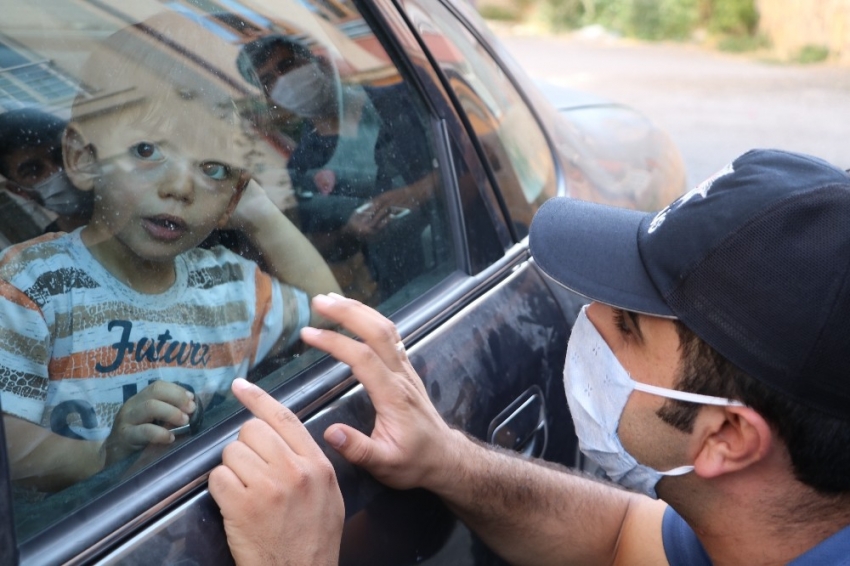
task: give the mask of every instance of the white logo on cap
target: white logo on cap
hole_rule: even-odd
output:
[[[688,192],[660,211],[653,219],[648,229],[648,233],[653,233],[663,223],[667,216],[671,211],[679,208],[694,198],[698,196],[704,199],[716,180],[723,176],[727,175],[734,172],[734,168],[732,162],[704,181],[698,186]]]

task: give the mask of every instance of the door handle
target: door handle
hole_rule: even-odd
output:
[[[496,417],[491,421],[488,432],[488,442],[507,449],[513,450],[530,457],[540,457],[545,451],[548,438],[548,426],[546,417],[545,398],[541,389],[535,385],[524,392]]]

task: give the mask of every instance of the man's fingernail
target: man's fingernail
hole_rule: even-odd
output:
[[[313,297],[313,303],[322,306],[328,306],[334,304],[334,299],[327,295],[322,294],[318,294]]]
[[[334,299],[344,299],[344,297],[334,292],[331,292],[327,295],[330,297]]]
[[[303,327],[301,330],[301,334],[302,338],[306,336],[307,338],[313,337],[317,337],[321,334],[321,330],[311,327]]]
[[[347,437],[343,431],[338,429],[336,429],[329,434],[327,439],[331,446],[337,449],[341,447],[346,441]]]
[[[195,402],[193,401],[189,403],[188,411],[190,414],[195,412],[194,411],[197,409],[197,406]]]
[[[237,390],[244,390],[250,388],[250,383],[243,378],[236,378],[232,384],[232,389]]]

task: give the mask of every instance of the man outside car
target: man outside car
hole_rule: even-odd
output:
[[[565,367],[565,388],[581,449],[622,488],[485,446],[446,425],[434,408],[391,323],[367,307],[336,295],[315,297],[315,311],[361,338],[361,342],[331,331],[305,328],[301,338],[350,366],[373,400],[377,421],[370,437],[339,423],[325,430],[325,440],[345,457],[394,489],[422,487],[434,492],[491,547],[509,562],[531,564],[850,564],[850,327],[850,176],[817,158],[773,150],[756,150],[747,153],[657,214],[625,210],[563,198],[550,199],[538,212],[530,230],[530,249],[539,267],[558,283],[593,300],[573,326]],[[212,472],[209,488],[221,508],[231,549],[238,563],[332,564],[337,562],[344,510],[332,467],[295,416],[259,389],[239,379],[233,392],[259,417],[244,426],[238,440],[224,450],[223,465]]]

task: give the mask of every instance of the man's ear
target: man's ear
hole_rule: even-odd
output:
[[[63,162],[66,174],[76,188],[85,191],[91,190],[98,173],[96,150],[91,144],[87,143],[83,135],[74,124],[69,124],[64,132],[62,140],[62,148]]]
[[[703,421],[698,417],[694,430],[703,436],[700,450],[694,462],[694,470],[697,475],[704,478],[710,478],[741,470],[764,460],[769,454],[775,440],[773,430],[761,415],[749,407],[705,407],[702,412]]]

